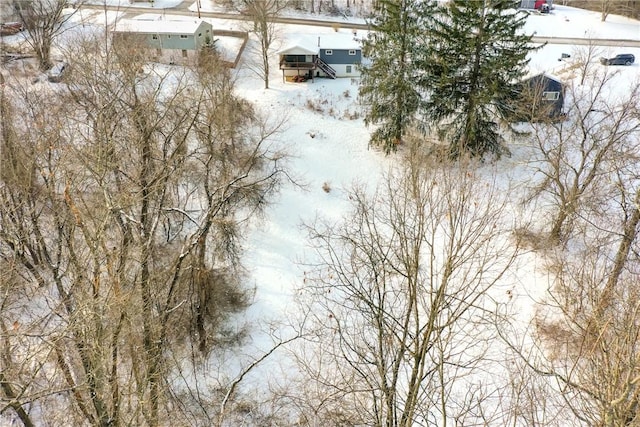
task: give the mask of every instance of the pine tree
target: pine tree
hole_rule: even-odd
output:
[[[419,63],[424,72],[420,82],[426,94],[422,111],[428,124],[439,129],[439,133],[450,142],[450,154],[454,159],[465,153],[481,157],[488,153],[500,156],[506,150],[498,130],[504,106],[514,94],[514,84],[523,77],[527,63],[527,54],[537,48],[530,44],[532,35],[525,35],[522,29],[525,23],[526,15],[517,9],[519,1],[507,0],[451,0],[439,9],[439,13],[431,20],[429,34],[427,54]]]
[[[372,24],[373,29],[363,43],[363,55],[369,62],[361,68],[361,76],[360,97],[367,106],[364,123],[378,126],[371,136],[371,145],[380,146],[388,153],[395,150],[414,121],[420,104],[420,95],[417,85],[417,74],[413,58],[417,44],[417,39],[420,33],[417,12],[420,3],[433,4],[428,0],[379,0],[374,6],[375,20]]]

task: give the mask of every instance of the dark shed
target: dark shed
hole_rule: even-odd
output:
[[[517,86],[518,100],[515,104],[514,112],[517,120],[528,121],[555,119],[562,118],[564,102],[564,84],[557,78],[544,72],[527,78]]]

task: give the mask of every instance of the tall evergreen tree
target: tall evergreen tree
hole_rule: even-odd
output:
[[[432,4],[432,0],[379,0],[374,5],[374,20],[371,24],[373,29],[363,43],[363,55],[370,61],[362,66],[361,75],[360,97],[368,107],[364,123],[378,126],[371,136],[371,143],[384,148],[387,153],[394,151],[415,119],[420,103],[420,95],[417,85],[415,63],[412,59],[417,45],[417,38],[420,34],[419,21],[417,14],[418,7],[426,7],[419,3]]]
[[[527,54],[537,48],[531,45],[531,35],[525,35],[523,29],[527,15],[518,11],[519,0],[451,0],[442,6],[431,21],[428,37],[429,53],[419,66],[425,71],[420,83],[426,94],[423,109],[427,123],[439,129],[440,134],[450,142],[450,155],[455,158],[466,152],[473,156],[482,156],[489,153],[499,156],[505,151],[498,129],[504,106],[514,94],[512,85],[523,77],[527,63]]]

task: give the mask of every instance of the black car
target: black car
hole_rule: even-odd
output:
[[[632,54],[619,54],[612,58],[601,58],[600,61],[603,65],[629,65],[633,64],[635,60],[635,56]]]

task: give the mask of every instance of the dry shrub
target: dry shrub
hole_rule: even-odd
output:
[[[202,322],[210,322],[212,327],[220,324],[228,314],[238,312],[246,308],[250,304],[249,297],[245,291],[239,287],[237,279],[232,271],[223,268],[219,269],[201,269],[195,272],[193,279],[194,285],[198,294],[198,300],[195,323]],[[197,329],[201,326],[196,324]]]
[[[539,251],[551,249],[555,245],[553,240],[549,237],[548,233],[535,232],[528,228],[521,227],[514,230],[513,234],[519,247],[531,249],[535,251]]]
[[[347,110],[345,112],[344,110],[343,117],[345,119],[352,120],[356,120],[360,118],[360,115],[358,111],[355,111],[351,112]]]
[[[322,186],[322,188],[325,193],[329,193],[331,192],[331,188],[330,183],[325,181]]]
[[[544,344],[547,349],[547,357],[552,361],[558,361],[570,354],[575,353],[575,349],[579,348],[581,339],[580,336],[572,332],[567,325],[559,320],[550,321],[545,319],[540,319],[536,315],[535,326],[535,332],[539,340]]]
[[[238,344],[247,333],[243,329],[239,330],[227,321],[232,314],[240,312],[250,305],[253,295],[252,291],[241,286],[240,274],[234,268],[210,268],[199,265],[199,261],[195,260],[191,263],[190,271],[180,282],[180,292],[176,300],[181,301],[177,308],[182,313],[173,318],[177,320],[173,323],[172,336],[178,342],[184,342],[188,336],[196,343],[199,351],[206,356],[216,345],[231,345]]]
[[[321,106],[317,104],[314,100],[310,99],[307,99],[306,103],[306,107],[311,110],[316,112],[321,113],[324,111]]]

